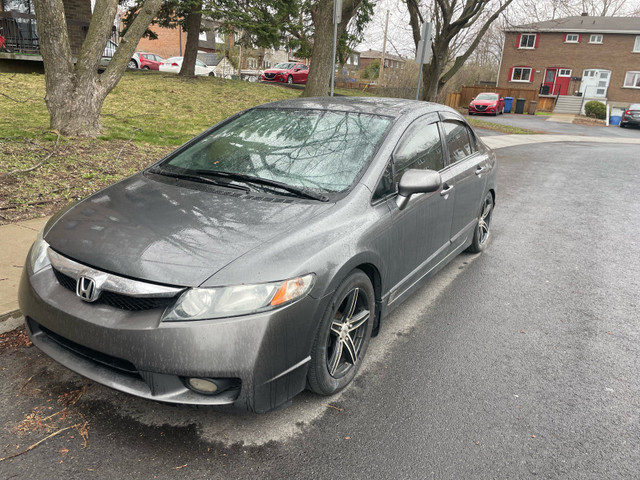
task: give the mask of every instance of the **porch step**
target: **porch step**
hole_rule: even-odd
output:
[[[559,96],[554,109],[552,113],[561,113],[576,114],[580,114],[582,103],[582,97],[574,96]]]

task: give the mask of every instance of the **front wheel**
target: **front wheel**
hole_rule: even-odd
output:
[[[212,71],[210,72],[209,72],[208,76],[213,77],[215,77],[215,75],[213,71]]]
[[[367,275],[360,270],[354,270],[338,287],[320,323],[312,349],[307,381],[309,390],[322,395],[331,395],[345,388],[354,378],[363,360],[370,340],[375,312],[375,299],[373,287]]]
[[[490,228],[494,203],[493,197],[490,191],[488,192],[481,206],[478,223],[474,231],[474,236],[471,244],[467,250],[472,253],[478,253],[483,251],[486,247],[490,238]]]
[[[135,60],[131,59],[128,63],[127,67],[130,69],[136,69],[138,68],[137,64]]]
[[[287,79],[287,84],[292,84],[294,83],[293,78],[290,74]]]

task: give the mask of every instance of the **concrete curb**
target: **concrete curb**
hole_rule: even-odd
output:
[[[0,316],[0,334],[5,334],[3,333],[9,332],[18,328],[24,324],[24,317],[18,309],[14,311]]]

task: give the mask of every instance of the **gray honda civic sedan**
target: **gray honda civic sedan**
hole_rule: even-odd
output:
[[[496,157],[455,110],[437,104],[395,99],[365,98],[314,98],[271,103],[244,111],[210,128],[147,169],[66,208],[50,219],[31,248],[21,281],[19,299],[31,339],[38,348],[71,370],[115,389],[152,400],[264,412],[287,405],[304,388],[329,396],[350,384],[363,360],[371,336],[377,334],[390,312],[461,251],[481,252],[488,244],[495,197]]]

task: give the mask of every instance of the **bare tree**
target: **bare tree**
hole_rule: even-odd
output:
[[[431,62],[423,67],[422,100],[436,101],[438,92],[464,64],[477,47],[489,27],[514,0],[435,0],[435,7],[432,13],[434,24],[434,34],[432,42],[432,55]],[[413,34],[414,42],[417,47],[421,34],[421,24],[424,20],[418,0],[406,0]]]
[[[100,114],[104,100],[120,79],[141,37],[159,8],[162,0],[145,0],[120,43],[104,73],[99,74],[98,69],[103,53],[112,31],[118,3],[116,0],[96,0],[92,17],[86,37],[77,58],[73,57],[67,31],[63,0],[35,0],[34,5],[37,19],[41,53],[45,69],[46,92],[45,101],[49,112],[51,128],[64,135],[93,137],[100,133]]]

